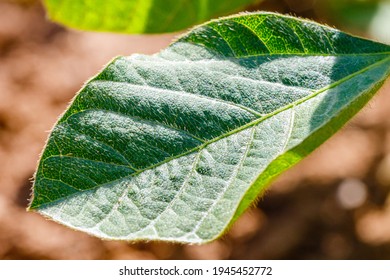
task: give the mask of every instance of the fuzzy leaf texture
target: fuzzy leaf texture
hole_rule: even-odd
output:
[[[188,243],[204,243],[218,238],[265,189],[273,178],[305,157],[339,129],[366,104],[390,74],[390,46],[355,37],[313,22],[272,13],[253,13],[239,15],[212,21],[196,28],[156,55],[135,55],[117,58],[84,86],[52,131],[39,163],[35,178],[33,197],[30,208],[58,222],[103,238],[126,240],[164,240]]]
[[[178,31],[203,22],[217,16],[226,15],[241,10],[250,4],[259,2],[262,0],[190,0],[121,0],[81,0],[77,1],[61,0],[44,0],[48,15],[52,20],[71,27],[79,29],[97,31],[105,31],[140,34],[145,33],[160,33]]]

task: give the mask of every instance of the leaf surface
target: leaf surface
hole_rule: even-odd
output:
[[[61,223],[103,238],[130,240],[167,240],[191,243],[204,243],[217,238],[264,190],[273,178],[302,159],[333,134],[367,103],[390,73],[390,46],[351,36],[331,28],[308,21],[271,13],[254,13],[219,19],[198,27],[179,39],[166,49],[153,56],[135,55],[115,59],[100,73],[86,84],[53,129],[43,153],[36,173],[31,208]]]
[[[44,2],[49,16],[52,20],[74,28],[97,31],[106,31],[128,33],[162,33],[182,30],[196,24],[198,24],[217,16],[227,15],[238,11],[252,3],[260,2],[261,0],[182,0],[113,0],[109,1],[99,0],[81,0],[77,1],[59,0],[45,0]]]

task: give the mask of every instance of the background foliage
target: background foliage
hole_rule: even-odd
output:
[[[77,28],[92,30],[131,33],[157,33],[178,31],[206,21],[214,17],[237,12],[244,8],[249,4],[259,2],[259,0],[194,0],[190,1],[186,0],[129,0],[125,1],[119,0],[113,0],[109,1],[101,0],[82,0],[78,1],[56,0],[44,0],[45,6],[51,19],[60,23]]]

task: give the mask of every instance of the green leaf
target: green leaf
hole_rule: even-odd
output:
[[[253,13],[216,20],[196,28],[154,56],[137,55],[116,58],[99,74],[87,83],[53,129],[40,161],[35,179],[33,200],[30,207],[58,222],[103,238],[131,240],[166,240],[194,243],[208,242],[220,236],[229,226],[264,190],[273,178],[302,159],[341,127],[368,102],[390,73],[390,46],[354,37],[331,28],[308,21],[271,13]]]
[[[203,22],[217,16],[225,15],[239,11],[250,4],[259,2],[262,0],[190,0],[121,0],[113,0],[109,1],[101,0],[81,0],[77,1],[61,0],[44,0],[45,5],[50,19],[60,23],[71,27],[85,30],[102,31],[122,32],[127,33],[160,33],[178,31]]]

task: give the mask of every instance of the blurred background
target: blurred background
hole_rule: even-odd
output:
[[[104,241],[70,229],[47,220],[38,214],[26,212],[32,184],[31,180],[41,151],[51,128],[84,82],[99,71],[113,56],[137,53],[152,54],[167,46],[179,33],[147,36],[84,32],[64,28],[47,20],[41,3],[35,0],[9,1],[0,0],[0,259],[390,259],[390,79],[382,88],[375,97],[356,117],[331,139],[298,165],[277,179],[258,203],[244,214],[223,238],[206,245],[195,246],[157,242],[131,244],[115,241]],[[338,28],[348,32],[390,44],[390,1],[326,0],[265,0],[246,10],[265,10],[286,13],[312,19]]]

